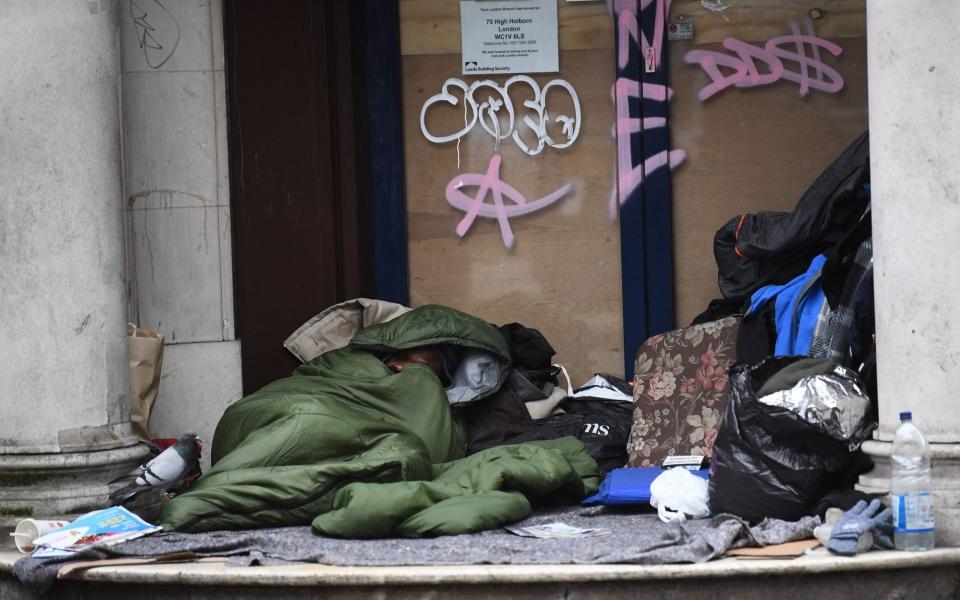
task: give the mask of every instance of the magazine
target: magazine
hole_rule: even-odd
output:
[[[144,536],[162,530],[160,526],[152,525],[121,506],[117,506],[88,513],[76,519],[63,528],[56,530],[34,540],[33,544],[37,548],[32,555],[37,558],[69,555],[81,549],[96,545],[111,545]]]
[[[505,527],[506,531],[525,537],[548,538],[575,538],[607,535],[611,532],[604,528],[581,528],[570,526],[566,524],[557,522],[521,527]]]

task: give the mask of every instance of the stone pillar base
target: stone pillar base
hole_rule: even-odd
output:
[[[108,482],[134,469],[149,452],[144,445],[136,444],[98,451],[30,454],[0,454],[0,528],[27,517],[42,518],[72,516],[93,510],[104,508],[108,505]]]
[[[931,443],[932,487],[934,498],[936,537],[936,546],[960,546],[960,444]],[[874,469],[860,476],[857,489],[866,493],[889,494],[891,469],[890,458],[893,443],[875,440],[868,440],[862,444],[863,451],[871,457],[875,464]]]

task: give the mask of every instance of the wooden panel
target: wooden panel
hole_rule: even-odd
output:
[[[730,8],[718,14],[706,9],[699,0],[673,0],[670,11],[671,19],[693,21],[695,31],[695,44],[719,43],[730,36],[746,41],[765,40],[789,33],[788,21],[800,21],[806,16],[819,15],[814,21],[817,34],[825,38],[862,38],[866,36],[866,26],[864,0],[832,0],[828,3],[821,0],[734,0],[730,2]]]
[[[419,130],[419,113],[424,100],[438,92],[443,81],[459,72],[459,54],[404,56],[403,61],[405,140],[411,303],[417,305],[433,302],[454,306],[498,324],[516,321],[539,328],[558,351],[557,359],[573,366],[572,378],[579,383],[595,371],[622,372],[622,314],[619,255],[619,225],[608,216],[615,150],[611,135],[614,113],[609,93],[615,77],[614,58],[609,49],[563,51],[561,55],[562,74],[578,91],[583,112],[583,127],[575,144],[566,150],[546,149],[536,157],[527,156],[512,142],[503,142],[498,150],[504,158],[500,177],[533,201],[570,182],[575,190],[550,207],[509,221],[517,239],[513,250],[505,248],[495,220],[478,219],[462,240],[454,232],[464,213],[449,206],[444,197],[445,186],[458,173],[484,173],[494,152],[493,139],[478,126],[461,140],[459,171],[456,144],[431,144]],[[435,132],[462,128],[463,112],[459,105],[445,112],[441,106],[431,110],[428,124]],[[554,110],[571,114],[560,100]],[[541,85],[554,76],[536,76]]]
[[[436,54],[459,54],[461,49],[459,0],[400,0],[401,33],[401,52],[405,55]],[[559,46],[563,50],[613,48],[612,21],[604,2],[569,3],[564,0],[558,0]]]
[[[788,21],[800,19],[817,9],[822,16],[815,22],[818,35],[830,38],[865,37],[864,0],[832,0],[828,3],[818,0],[736,0],[727,11],[717,15],[705,8],[699,0],[674,0],[671,6],[671,18],[694,21],[697,43],[721,42],[725,37],[732,36],[749,41],[782,35]],[[400,0],[402,43],[402,54],[451,54],[460,52],[460,33],[459,2],[455,0]],[[614,39],[610,33],[611,19],[605,1],[572,3],[558,0],[559,42],[561,49],[592,49],[613,47]]]
[[[718,44],[701,45],[699,28],[694,42],[672,42],[670,47],[671,83],[675,93],[671,104],[671,130],[673,147],[685,150],[688,158],[674,173],[675,246],[678,325],[685,325],[719,295],[716,264],[713,255],[713,233],[732,217],[746,212],[791,210],[812,181],[868,126],[865,37],[833,40],[844,49],[841,57],[828,57],[824,60],[843,75],[846,87],[836,95],[811,90],[807,97],[800,97],[798,84],[784,81],[759,88],[729,88],[701,103],[695,94],[710,81],[700,67],[682,63],[683,54],[695,48],[722,51]],[[788,31],[785,23],[769,35],[782,35]],[[832,11],[820,21],[826,26],[832,18]],[[818,33],[828,29],[817,24]],[[862,1],[860,19],[864,20]]]

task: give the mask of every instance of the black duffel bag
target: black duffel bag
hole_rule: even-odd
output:
[[[730,374],[731,390],[713,450],[709,486],[710,506],[712,513],[732,513],[754,523],[768,517],[793,521],[815,512],[814,505],[835,483],[835,475],[845,470],[856,460],[860,443],[868,437],[876,425],[871,415],[861,420],[847,438],[843,439],[821,427],[806,421],[801,415],[781,406],[770,406],[761,402],[756,393],[771,376],[800,358],[796,357],[769,358],[754,367],[739,365],[732,368]]]

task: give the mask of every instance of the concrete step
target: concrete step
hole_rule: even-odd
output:
[[[132,599],[139,600],[280,598],[290,600],[321,597],[335,599],[375,597],[383,599],[448,598],[471,600],[478,598],[655,598],[659,600],[692,600],[728,598],[792,600],[845,598],[878,599],[921,599],[960,598],[960,548],[942,548],[923,553],[872,552],[853,558],[836,557],[821,549],[800,558],[789,560],[747,560],[728,558],[701,564],[644,566],[636,565],[486,565],[423,567],[337,567],[307,563],[268,567],[228,567],[222,562],[100,567],[73,574],[59,583],[42,599]],[[12,577],[12,563],[22,555],[0,551],[0,600],[40,599]]]

